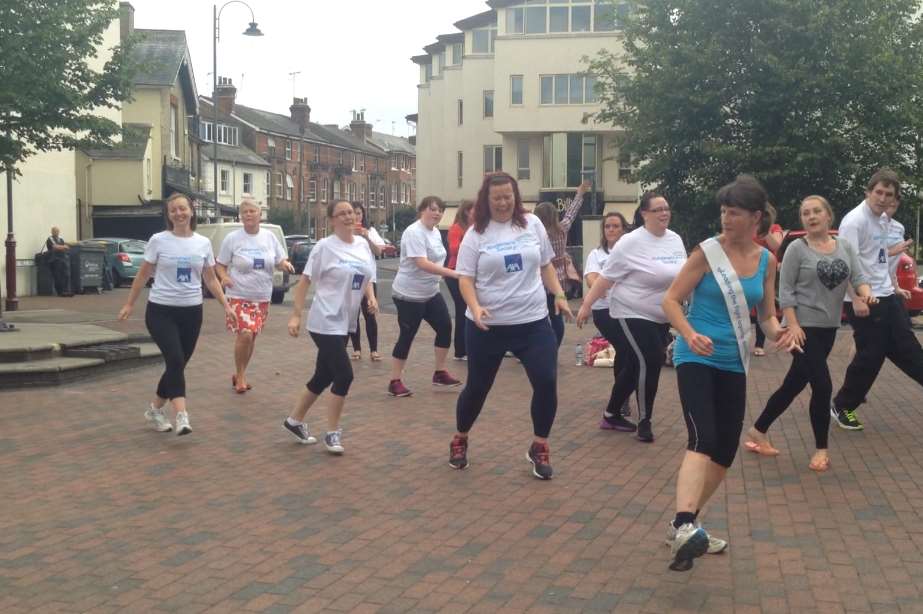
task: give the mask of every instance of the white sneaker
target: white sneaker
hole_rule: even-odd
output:
[[[158,409],[151,404],[148,410],[145,411],[144,416],[147,420],[151,422],[154,429],[159,432],[170,432],[173,428],[170,422],[167,418],[162,408]]]
[[[706,530],[709,541],[707,552],[707,554],[718,554],[726,550],[728,546],[728,541],[709,535]],[[666,546],[672,546],[675,539],[677,530],[673,525],[672,520],[668,524],[667,536],[665,542]],[[700,524],[696,522],[696,527],[702,528]]]
[[[324,438],[324,441],[327,451],[333,454],[343,454],[345,450],[341,442],[341,430],[336,430],[338,431],[327,432]]]
[[[671,546],[671,551],[674,558],[668,567],[674,571],[687,571],[692,568],[693,560],[705,554],[708,549],[709,541],[707,533],[701,528],[696,526],[692,523],[686,523],[676,529],[675,537]]]
[[[176,427],[178,436],[185,435],[192,432],[187,412],[183,411],[177,413],[176,418]]]

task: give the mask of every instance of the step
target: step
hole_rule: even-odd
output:
[[[0,361],[0,389],[6,389],[53,386],[92,379],[119,372],[158,364],[163,361],[160,352],[155,343],[149,342],[118,346],[107,344],[64,350],[78,355],[55,355],[45,359],[24,361],[14,363]]]

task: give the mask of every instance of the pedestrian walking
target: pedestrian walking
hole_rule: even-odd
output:
[[[803,351],[792,351],[792,363],[781,385],[770,397],[762,413],[747,433],[746,449],[762,455],[774,456],[778,454],[766,434],[776,419],[783,414],[806,385],[811,385],[810,416],[816,450],[809,464],[810,469],[821,472],[829,469],[828,436],[830,419],[829,408],[832,386],[827,359],[833,347],[840,324],[843,300],[848,285],[852,286],[865,303],[876,302],[858,264],[857,256],[851,244],[829,234],[835,216],[827,199],[817,195],[805,197],[800,206],[800,216],[806,235],[790,244],[785,253],[781,269],[779,299],[788,328]]]
[[[392,300],[397,310],[400,333],[392,353],[392,366],[388,392],[391,396],[406,397],[412,394],[402,381],[404,369],[412,343],[422,321],[426,321],[436,333],[434,346],[435,366],[432,378],[433,387],[453,387],[462,384],[446,370],[446,361],[451,341],[452,322],[446,304],[440,292],[440,281],[442,277],[459,277],[457,272],[444,266],[447,252],[437,227],[442,217],[445,207],[444,202],[437,196],[427,196],[421,200],[418,210],[418,219],[403,232],[401,239],[401,254],[399,268],[392,285]]]
[[[330,397],[327,412],[327,428],[324,438],[325,447],[330,454],[344,454],[340,424],[345,401],[353,379],[353,369],[346,348],[348,335],[357,325],[363,295],[373,316],[378,311],[378,305],[371,286],[376,277],[376,264],[369,243],[354,234],[355,218],[354,208],[348,200],[337,200],[327,205],[327,217],[334,232],[317,243],[312,249],[302,275],[294,290],[293,311],[288,324],[288,333],[295,338],[299,335],[307,291],[314,284],[314,296],[307,318],[306,329],[318,349],[314,374],[297,400],[291,413],[283,422],[283,427],[301,444],[312,444],[316,442],[304,422],[306,414],[326,389],[330,386]]]
[[[856,409],[864,401],[886,358],[919,384],[923,386],[923,350],[912,329],[908,313],[902,302],[903,294],[894,284],[889,264],[888,239],[891,222],[887,212],[900,196],[900,182],[896,172],[885,168],[874,173],[867,184],[865,200],[844,216],[840,225],[838,237],[856,247],[859,264],[877,302],[856,301],[847,292],[845,305],[847,318],[853,330],[856,352],[846,371],[843,383],[831,402],[830,411],[837,425],[846,430],[862,430],[863,426],[856,414]]]
[[[553,263],[559,284],[562,289],[566,287],[568,258],[566,249],[568,233],[583,203],[584,196],[591,186],[590,181],[584,180],[578,188],[573,199],[566,206],[560,219],[557,207],[552,203],[546,201],[538,203],[534,210],[535,215],[541,220],[545,228],[554,251]],[[554,309],[555,299],[554,294],[546,293],[546,299],[550,320],[559,348],[564,336],[564,321],[562,315]]]
[[[474,202],[469,200],[464,200],[459,204],[454,221],[448,232],[448,255],[446,263],[446,267],[452,270],[456,269],[458,251],[465,232],[471,225],[473,220]],[[460,291],[457,278],[447,277],[445,281],[453,300],[454,306],[454,326],[453,343],[455,360],[467,360],[467,353],[465,343],[465,329],[467,319],[464,315],[466,305]]]
[[[600,428],[628,432],[637,432],[637,440],[648,443],[655,441],[651,421],[670,328],[661,305],[665,293],[686,260],[686,251],[681,238],[668,228],[671,218],[670,205],[664,197],[648,191],[642,197],[635,214],[635,229],[619,240],[614,246],[601,270],[599,278],[585,297],[577,317],[577,326],[582,326],[590,316],[591,305],[609,292],[609,322],[604,324],[604,335],[615,348],[617,360],[620,365],[607,407],[603,414]],[[637,426],[622,415],[619,410],[633,393],[636,397],[639,419]]]
[[[227,320],[227,329],[235,334],[234,353],[235,374],[231,378],[231,384],[237,394],[243,394],[252,388],[245,373],[254,352],[256,340],[268,318],[273,284],[273,269],[294,273],[294,268],[288,260],[283,247],[275,235],[260,226],[262,210],[253,199],[246,198],[239,204],[239,219],[244,226],[228,234],[222,242],[217,259],[216,271],[236,318]]]
[[[676,493],[676,516],[668,528],[667,543],[671,545],[673,558],[670,569],[682,572],[691,568],[693,559],[707,552],[722,552],[728,542],[710,536],[698,523],[699,514],[723,480],[736,455],[745,414],[750,328],[748,315],[751,308],[757,306],[766,335],[786,351],[798,347],[791,332],[781,327],[774,313],[775,257],[751,239],[758,229],[767,230],[771,223],[766,192],[755,178],[743,175],[717,192],[717,202],[721,211],[721,234],[705,241],[695,248],[664,297],[663,310],[680,335],[674,349],[674,359],[681,403],[688,433],[687,449],[678,473]],[[691,296],[692,303],[687,317],[681,304]]]
[[[160,350],[165,362],[165,370],[158,383],[154,399],[145,412],[145,417],[159,433],[174,430],[163,408],[169,400],[174,411],[177,436],[191,433],[186,397],[185,368],[192,356],[199,336],[202,322],[203,282],[222,305],[228,320],[236,321],[237,315],[225,297],[221,284],[214,273],[215,261],[210,240],[195,232],[196,212],[191,199],[182,193],[174,193],[165,201],[165,221],[167,230],[154,234],[145,246],[144,259],[134,279],[125,304],[119,312],[118,317],[122,321],[128,318],[142,289],[153,274],[154,280],[148,298],[145,316],[145,324],[152,338]]]
[[[466,345],[469,357],[467,382],[459,397],[456,408],[456,432],[450,444],[450,467],[464,470],[469,464],[467,454],[469,434],[482,409],[506,352],[510,351],[521,361],[532,388],[531,411],[534,439],[526,454],[534,476],[540,479],[551,479],[553,474],[548,440],[557,408],[557,340],[551,326],[545,294],[549,290],[555,297],[554,310],[572,318],[566,297],[560,285],[552,262],[554,253],[544,227],[538,218],[524,209],[516,180],[506,172],[486,174],[478,193],[472,228],[466,233],[459,249],[457,264],[460,289],[467,305]]]
[[[365,214],[365,208],[361,202],[352,202],[355,216],[354,234],[367,242],[373,255],[377,258],[381,253],[385,243],[375,227],[370,224]],[[370,360],[374,362],[380,361],[381,357],[378,351],[378,328],[376,315],[369,311],[367,299],[363,296],[360,308],[361,316],[365,321],[367,338],[369,343],[370,353]],[[352,343],[353,351],[351,357],[354,361],[361,359],[361,322],[357,319],[356,331],[350,332],[349,337]],[[372,285],[373,295],[377,298],[377,282],[373,281]]]

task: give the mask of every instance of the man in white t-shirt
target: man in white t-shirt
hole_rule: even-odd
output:
[[[912,329],[901,295],[897,294],[892,280],[888,256],[890,219],[887,213],[900,196],[900,183],[896,173],[888,169],[881,169],[874,174],[868,182],[865,200],[843,218],[839,230],[839,238],[852,244],[856,250],[860,266],[878,303],[870,306],[861,301],[848,301],[845,306],[848,320],[853,329],[856,353],[846,371],[843,384],[831,402],[831,413],[838,425],[846,430],[861,430],[863,426],[856,416],[855,411],[865,398],[886,358],[890,360],[923,387],[923,350]]]

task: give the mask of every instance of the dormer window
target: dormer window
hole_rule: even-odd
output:
[[[494,53],[495,41],[497,34],[496,26],[486,28],[476,29],[472,31],[472,51],[476,54],[490,54]]]

